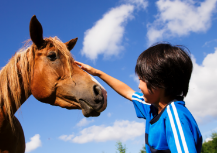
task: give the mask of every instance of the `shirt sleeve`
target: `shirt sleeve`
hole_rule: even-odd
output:
[[[146,103],[144,100],[143,94],[141,93],[135,92],[132,96],[132,101],[134,105],[135,110],[138,118],[142,118],[146,119],[147,116],[150,109],[150,104]]]
[[[166,135],[168,146],[171,152],[172,153],[195,153],[200,152],[197,147],[197,143],[195,139],[194,132],[196,128],[193,127],[191,122],[187,116],[183,112],[177,111],[176,107],[174,103],[171,103],[173,104],[167,106],[167,111],[168,117],[166,120]],[[199,134],[201,133],[198,130]]]

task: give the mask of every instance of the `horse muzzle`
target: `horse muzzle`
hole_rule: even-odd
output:
[[[97,82],[97,85],[94,85],[93,88],[93,93],[95,94],[94,96],[94,100],[90,101],[89,100],[79,99],[80,107],[81,105],[82,112],[85,117],[95,116],[99,116],[102,111],[104,111],[107,106],[107,93],[105,89]]]

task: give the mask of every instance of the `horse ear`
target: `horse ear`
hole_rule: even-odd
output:
[[[75,38],[73,39],[72,39],[64,44],[67,46],[67,47],[70,52],[74,47],[78,39],[79,38]]]
[[[41,45],[42,47],[43,41],[43,31],[42,26],[38,20],[37,19],[35,15],[34,14],[30,21],[29,29],[30,33],[30,37],[34,44],[35,44],[39,49]]]

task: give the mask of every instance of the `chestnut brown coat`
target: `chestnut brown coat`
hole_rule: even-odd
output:
[[[107,99],[106,92],[102,86],[98,83],[88,74],[78,67],[74,62],[74,60],[69,51],[76,45],[77,38],[71,40],[63,44],[57,37],[51,38],[43,38],[43,30],[40,23],[34,15],[30,22],[30,37],[33,42],[31,46],[23,48],[12,57],[9,62],[0,72],[0,153],[25,153],[25,142],[23,130],[19,121],[14,115],[19,108],[31,94],[39,101],[64,108],[71,109],[81,109],[84,116],[88,117],[91,116],[99,116],[102,111],[107,107]]]

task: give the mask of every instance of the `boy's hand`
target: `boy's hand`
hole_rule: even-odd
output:
[[[76,64],[80,66],[80,68],[84,70],[90,74],[94,76],[97,76],[99,74],[97,72],[98,70],[86,64],[76,61],[75,62]]]
[[[118,93],[122,96],[132,101],[132,94],[136,92],[129,87],[129,86],[122,82],[110,76],[102,71],[96,69],[90,66],[77,61],[75,61],[76,64],[82,68],[80,69],[82,69],[94,76],[98,76],[99,77],[104,81]]]

